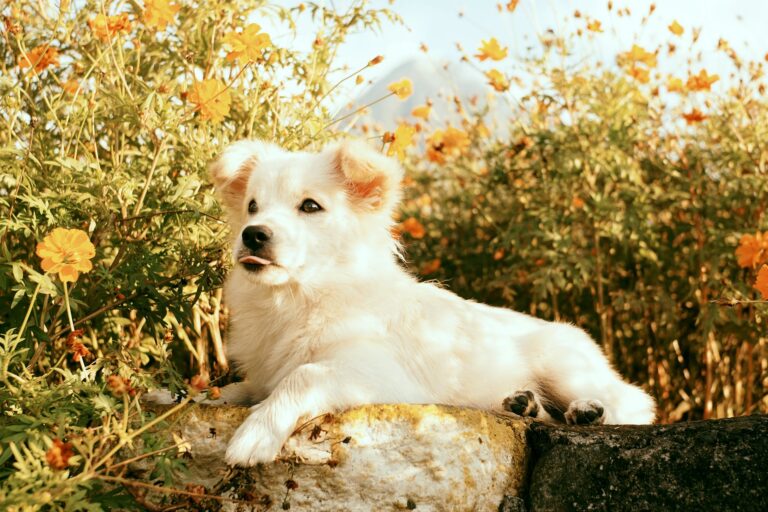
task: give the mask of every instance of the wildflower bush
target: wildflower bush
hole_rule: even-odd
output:
[[[162,386],[185,395],[209,388],[213,394],[227,370],[220,328],[222,317],[220,285],[228,263],[225,228],[208,183],[206,166],[227,141],[248,137],[269,139],[291,149],[321,145],[333,135],[328,101],[338,80],[330,83],[334,54],[351,32],[374,29],[393,14],[357,3],[340,12],[310,3],[287,8],[252,0],[46,2],[14,0],[3,4],[0,49],[0,363],[0,499],[4,509],[29,510],[44,506],[67,510],[137,507],[145,490],[121,486],[127,466],[115,457],[127,446],[139,454],[153,453],[153,486],[170,485],[171,472],[184,466],[179,447],[148,431],[165,425],[165,417],[144,410],[139,398],[147,390]],[[290,37],[297,15],[313,18],[317,36],[309,48],[281,47],[263,27],[269,24]],[[168,500],[189,499],[201,493],[182,489]]]
[[[707,71],[693,57],[687,70],[673,74],[658,72],[659,62],[672,59],[685,44],[691,56],[701,50],[696,29],[687,31],[677,20],[668,26],[669,41],[655,48],[628,45],[611,68],[585,59],[570,65],[571,48],[587,37],[598,45],[603,31],[600,20],[575,12],[579,28],[572,34],[549,34],[521,61],[508,58],[508,48],[495,38],[478,42],[478,54],[464,56],[513,109],[511,119],[493,119],[493,111],[455,99],[454,108],[462,120],[456,127],[430,119],[430,102],[415,109],[405,124],[422,130],[426,149],[409,174],[401,231],[415,269],[425,277],[440,280],[463,296],[524,311],[545,318],[575,323],[594,335],[621,373],[641,384],[658,400],[660,422],[722,417],[768,411],[768,352],[765,318],[768,295],[768,145],[768,103],[765,96],[764,62],[744,62],[724,39],[717,48],[731,63],[732,71],[726,78]],[[729,85],[716,95],[711,86],[722,79]],[[641,23],[654,23],[652,6]],[[513,13],[518,2],[510,2],[505,9]],[[631,16],[628,7],[614,16]]]
[[[271,139],[289,149],[317,148],[347,129],[378,139],[384,152],[403,160],[408,172],[399,229],[413,271],[441,281],[461,295],[581,325],[596,337],[621,371],[644,386],[659,400],[661,421],[766,412],[767,355],[764,318],[768,291],[768,226],[765,216],[768,114],[761,80],[763,64],[742,62],[724,41],[719,49],[733,59],[732,89],[719,96],[709,90],[721,78],[695,66],[683,76],[660,76],[655,67],[686,32],[681,24],[670,25],[670,46],[648,49],[635,45],[618,55],[615,67],[561,65],[576,37],[600,37],[601,22],[587,17],[579,34],[546,36],[526,60],[512,59],[503,40],[479,40],[477,54],[464,57],[487,82],[495,101],[512,105],[512,119],[493,119],[493,104],[450,98],[462,123],[438,122],[434,97],[383,134],[357,122],[358,111],[334,119],[331,106],[343,83],[362,83],[360,72],[382,61],[374,54],[356,70],[337,70],[334,58],[348,36],[397,17],[357,1],[340,11],[307,2],[290,9],[255,0],[173,0],[54,2],[12,0],[1,7],[0,78],[0,503],[10,510],[217,507],[204,489],[180,489],[172,476],[185,467],[184,443],[156,433],[171,426],[172,413],[194,406],[191,395],[217,392],[230,379],[223,338],[226,322],[220,287],[228,262],[225,227],[207,181],[206,165],[228,141],[246,137]],[[178,406],[160,415],[144,408],[140,396],[161,386],[180,394]],[[290,36],[299,16],[311,17],[318,33],[307,48],[295,47]],[[413,94],[408,78],[390,84],[388,101],[396,102]],[[151,482],[133,482],[128,463],[141,460],[150,465]],[[505,15],[513,15],[517,2],[508,3]]]

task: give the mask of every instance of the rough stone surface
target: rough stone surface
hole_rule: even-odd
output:
[[[178,427],[176,434],[189,444],[191,459],[187,462],[191,472],[182,479],[186,485],[204,485],[209,492],[239,500],[261,503],[252,507],[230,502],[221,502],[223,510],[261,510],[265,508],[320,511],[391,510],[447,511],[462,510],[497,511],[505,497],[517,497],[521,503],[529,453],[525,439],[527,424],[510,416],[478,410],[429,405],[385,405],[360,407],[335,416],[329,415],[312,420],[301,426],[287,442],[277,462],[246,469],[231,469],[224,462],[224,453],[230,437],[248,413],[244,408],[197,405],[174,422]]]
[[[768,416],[753,416],[738,418],[659,426],[555,427],[532,423],[529,432],[529,442],[533,450],[533,464],[527,500],[530,511],[601,510],[664,511],[670,510],[703,511],[768,511]]]
[[[441,406],[395,405],[365,406],[340,414],[315,418],[300,426],[284,447],[277,462],[250,468],[229,468],[224,462],[224,453],[230,437],[249,412],[245,408],[198,405],[171,418],[176,443],[182,439],[189,449],[188,473],[180,477],[180,487],[219,496],[225,500],[186,501],[188,507],[237,511],[270,510],[355,511],[359,510],[480,511],[519,512],[580,510],[695,511],[768,510],[768,417],[762,416],[658,426],[554,426],[485,411]],[[131,463],[130,478],[148,478],[146,461]]]

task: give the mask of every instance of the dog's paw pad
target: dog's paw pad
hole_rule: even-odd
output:
[[[573,425],[596,425],[603,424],[605,420],[604,412],[604,408],[601,402],[597,400],[574,400],[569,406],[565,414],[566,423]]]
[[[502,406],[503,409],[519,416],[536,418],[539,412],[539,404],[534,393],[528,390],[521,390],[523,391],[518,391],[504,399]]]

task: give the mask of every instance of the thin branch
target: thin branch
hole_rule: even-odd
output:
[[[257,500],[249,501],[221,496],[198,493],[174,488],[164,487],[124,478],[105,475],[96,475],[94,477],[102,480],[121,484],[127,486],[138,487],[151,490],[158,493],[187,496],[195,498],[208,499],[212,499],[218,501],[246,505],[262,505]]]

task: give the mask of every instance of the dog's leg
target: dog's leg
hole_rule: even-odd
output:
[[[645,424],[653,422],[655,415],[655,404],[651,397],[639,388],[623,381],[594,341],[580,329],[566,324],[551,324],[542,330],[534,332],[521,341],[526,356],[545,398],[565,409],[565,421],[574,424]]]
[[[436,397],[424,395],[422,389],[402,367],[387,349],[375,344],[367,344],[358,340],[353,348],[346,348],[343,353],[335,354],[322,362],[301,365],[282,380],[267,398],[251,409],[251,414],[237,430],[230,441],[225,458],[229,464],[249,466],[274,460],[301,417],[316,417],[322,413],[335,412],[361,404],[406,402],[411,403],[432,403]]]
[[[336,380],[332,377],[333,371],[325,365],[317,364],[307,364],[299,367],[286,377],[264,401],[251,408],[251,413],[237,430],[230,441],[226,454],[226,461],[232,465],[251,466],[261,462],[267,462],[273,460],[292,431],[299,417],[305,414],[312,414],[322,406],[331,402],[330,396],[334,391]]]

